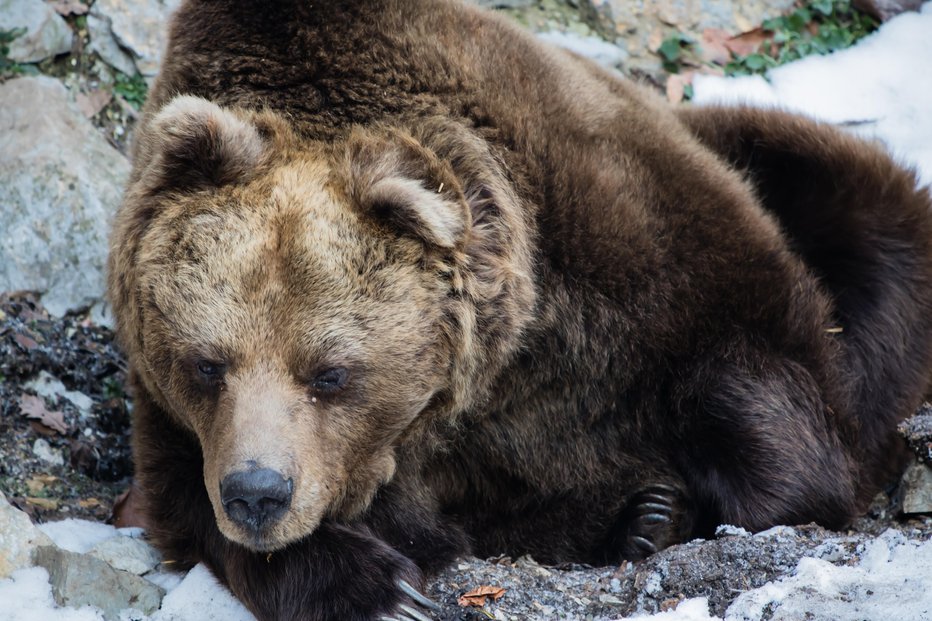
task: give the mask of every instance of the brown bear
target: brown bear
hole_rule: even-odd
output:
[[[260,619],[356,620],[424,618],[425,601],[412,587],[460,554],[531,554],[539,560],[605,563],[636,559],[729,522],[750,529],[813,521],[840,528],[895,474],[904,454],[893,427],[922,400],[932,365],[932,220],[929,193],[878,148],[793,115],[744,109],[673,109],[644,89],[569,53],[546,46],[493,14],[446,0],[264,1],[186,0],[173,19],[167,55],[138,129],[133,175],[111,239],[110,292],[135,391],[135,468],[155,543],[179,566],[204,561]]]

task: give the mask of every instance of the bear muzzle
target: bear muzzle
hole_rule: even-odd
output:
[[[254,536],[280,520],[290,508],[293,495],[293,480],[284,478],[282,474],[269,468],[255,468],[229,474],[220,482],[220,498],[226,514],[234,523]]]

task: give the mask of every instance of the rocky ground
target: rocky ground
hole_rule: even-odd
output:
[[[132,468],[128,445],[133,399],[124,393],[125,365],[113,343],[103,298],[107,227],[129,170],[128,145],[147,82],[156,73],[164,19],[177,0],[0,0],[0,291],[35,290],[43,294],[0,293],[0,584],[16,569],[37,562],[50,570],[58,602],[76,603],[65,590],[68,576],[79,575],[82,594],[95,581],[116,592],[146,587],[122,575],[152,573],[156,560],[128,569],[113,554],[90,550],[66,554],[28,523],[49,524],[72,516],[122,526],[137,523],[130,496]],[[776,530],[757,536],[726,530],[719,539],[676,546],[640,563],[605,568],[540,566],[531,559],[466,559],[437,578],[428,593],[444,606],[440,619],[616,619],[629,614],[671,610],[693,597],[706,597],[712,614],[721,615],[741,594],[796,571],[805,556],[839,569],[856,567],[875,546],[928,541],[932,534],[932,470],[922,462],[932,462],[932,414],[925,414],[904,430],[918,457],[900,487],[878,498],[871,512],[846,533],[832,533],[813,526]],[[715,31],[734,37],[753,31],[763,20],[794,8],[793,0],[631,2],[627,0],[483,0],[560,44],[581,50],[628,73],[668,88],[669,64],[660,50],[665,41],[699,40]],[[489,596],[481,608],[457,604],[465,592],[482,586],[505,590],[499,599]],[[896,1],[869,4],[881,18]],[[52,547],[34,557],[33,550],[43,545]]]

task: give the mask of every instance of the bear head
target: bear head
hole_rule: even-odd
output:
[[[161,410],[196,437],[202,450],[204,483],[222,534],[253,550],[272,551],[311,533],[323,518],[349,518],[365,509],[379,485],[391,479],[400,453],[413,454],[480,401],[515,348],[535,302],[531,262],[531,215],[513,191],[487,145],[464,129],[440,118],[423,120],[414,130],[384,127],[353,128],[337,139],[322,141],[302,137],[282,115],[221,107],[201,98],[179,95],[139,129],[135,172],[114,226],[109,269],[111,302],[137,390],[144,390]]]

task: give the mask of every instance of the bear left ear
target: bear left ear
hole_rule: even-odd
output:
[[[256,125],[203,98],[184,95],[176,97],[156,114],[146,132],[147,147],[151,158],[145,181],[151,193],[169,190],[194,190],[206,187],[217,187],[250,179],[261,161],[266,148]]]
[[[436,248],[450,250],[463,246],[470,221],[469,210],[460,184],[448,166],[409,135],[394,132],[387,135],[374,135],[358,130],[350,137],[348,150],[349,184],[350,194],[356,203],[368,214],[403,234],[411,235]]]

